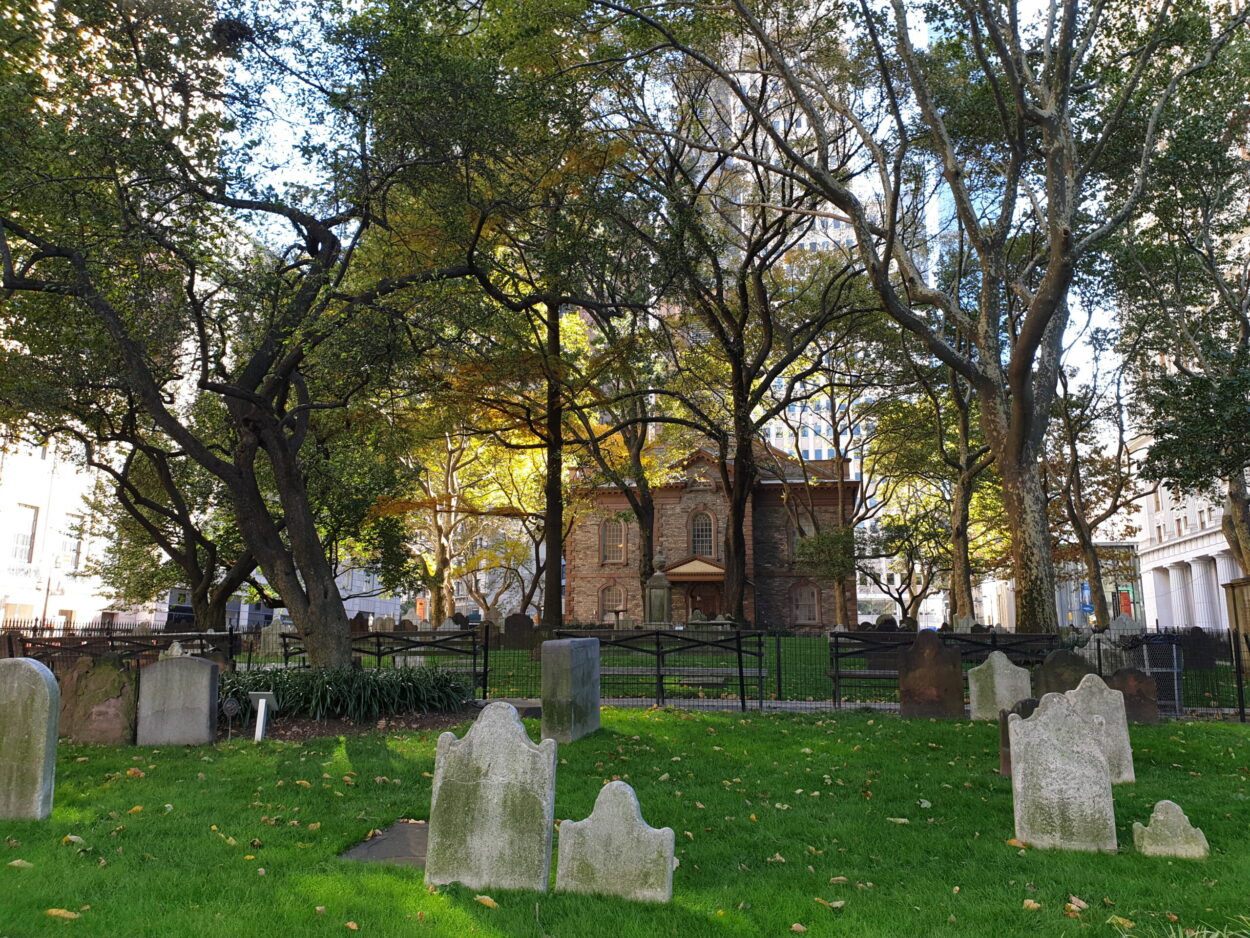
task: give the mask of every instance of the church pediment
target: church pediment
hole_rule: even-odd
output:
[[[665,573],[670,581],[677,582],[722,580],[724,576],[724,566],[714,561],[698,557],[692,557],[672,565],[665,569]]]

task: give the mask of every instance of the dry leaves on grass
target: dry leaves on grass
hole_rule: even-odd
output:
[[[826,907],[832,910],[842,909],[846,904],[845,900],[830,901],[820,897],[814,897],[813,901]]]
[[[1025,899],[1022,904],[1022,908],[1026,911],[1038,911],[1042,908],[1041,904],[1032,899]]]
[[[50,908],[45,911],[45,915],[56,918],[71,920],[80,918],[80,914],[63,908]]]
[[[14,868],[25,869],[33,868],[33,864],[28,861],[19,858],[9,862],[7,866]]]
[[[497,902],[487,895],[479,895],[475,897],[475,901],[489,908],[494,909],[498,908]]]

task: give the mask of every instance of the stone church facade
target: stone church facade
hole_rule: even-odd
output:
[[[778,463],[788,479],[762,469],[745,520],[747,582],[745,600],[746,615],[757,628],[828,629],[835,623],[835,592],[830,583],[816,580],[794,563],[795,544],[811,523],[800,511],[798,525],[786,506],[785,498],[811,498],[812,510],[823,527],[837,524],[840,502],[849,518],[855,481],[837,479],[830,463],[807,464],[810,483],[800,496],[796,489],[803,484],[799,465],[773,450],[768,461]],[[673,623],[685,624],[696,611],[707,619],[726,612],[723,593],[725,527],[729,520],[729,502],[712,455],[701,450],[685,461],[670,480],[653,488],[655,507],[655,555],[673,587]],[[624,494],[607,485],[590,493],[591,508],[579,515],[565,544],[566,584],[564,615],[568,622],[633,625],[644,623],[642,588],[638,576],[639,529]],[[851,611],[856,609],[853,576],[845,581]]]

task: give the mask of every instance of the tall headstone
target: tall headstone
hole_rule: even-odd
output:
[[[138,745],[197,745],[211,743],[216,735],[219,669],[217,664],[202,658],[186,656],[161,660],[143,669],[140,675],[137,740]]]
[[[1110,689],[1098,675],[1090,674],[1085,676],[1077,687],[1065,694],[1077,712],[1088,718],[1101,718],[1103,722],[1102,742],[1113,784],[1130,783],[1135,781],[1132,751],[1129,736],[1123,696],[1120,691]]]
[[[62,735],[77,743],[100,745],[128,745],[133,744],[137,714],[137,685],[133,672],[117,657],[93,659],[85,656],[79,658],[63,679],[61,688],[59,730]]]
[[[506,650],[529,650],[535,646],[535,626],[533,621],[528,615],[517,613],[509,616],[505,619],[502,646]]]
[[[900,714],[904,718],[962,718],[964,714],[963,674],[959,652],[946,648],[934,630],[926,630],[917,634],[915,642],[899,657]]]
[[[41,820],[48,817],[52,810],[56,760],[59,690],[55,677],[45,665],[31,658],[7,658],[0,661],[0,820]]]
[[[670,828],[654,829],[644,822],[634,790],[626,782],[614,780],[601,788],[590,817],[582,821],[565,820],[560,824],[556,890],[611,895],[639,901],[666,902],[671,901],[674,852],[674,831]]]
[[[1133,830],[1135,848],[1144,855],[1188,859],[1206,859],[1209,855],[1209,845],[1202,830],[1193,826],[1179,805],[1169,800],[1162,800],[1156,803],[1147,826],[1134,821]]]
[[[672,584],[659,566],[646,582],[645,623],[652,627],[666,627],[672,623]]]
[[[462,740],[449,731],[439,736],[432,787],[426,871],[426,884],[435,885],[458,881],[473,889],[509,888],[547,891],[550,874],[557,744],[549,738],[536,745],[530,741],[513,705],[500,701],[487,705]]]
[[[1140,670],[1131,668],[1121,668],[1105,680],[1107,686],[1122,693],[1126,715],[1130,723],[1157,724],[1161,722],[1158,704],[1156,679]]]
[[[1029,671],[1017,666],[1001,651],[993,651],[982,664],[969,670],[967,674],[971,716],[973,720],[997,720],[1000,711],[1009,709],[1018,701],[1030,697],[1031,691]]]
[[[1052,693],[1042,698],[1035,713],[1026,720],[1015,714],[1008,716],[1016,838],[1036,847],[1086,851],[1115,851],[1117,847],[1111,778],[1101,739],[1101,716],[1087,717],[1077,712],[1064,694]]]
[[[574,638],[543,642],[542,667],[542,737],[554,739],[559,743],[570,743],[598,730],[600,725],[600,648],[598,638]]]
[[[1095,669],[1081,656],[1064,649],[1059,649],[1048,654],[1041,665],[1032,672],[1032,695],[1040,699],[1050,693],[1063,693],[1076,687],[1085,675],[1094,673]]]
[[[1011,758],[1009,724],[1010,715],[1015,714],[1026,719],[1035,712],[1039,702],[1037,698],[1027,697],[1018,701],[1012,707],[999,711],[1000,764],[999,774],[1004,777],[1011,777]]]

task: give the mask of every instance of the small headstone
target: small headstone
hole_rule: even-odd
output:
[[[1050,693],[1063,693],[1076,687],[1085,675],[1094,673],[1094,668],[1082,657],[1068,650],[1060,649],[1049,653],[1040,666],[1032,672],[1032,695],[1040,699]]]
[[[470,623],[466,615],[457,611],[451,616],[451,620],[453,623],[455,628],[461,630],[469,629]]]
[[[364,634],[370,631],[371,614],[360,610],[349,622],[349,632],[352,634]]]
[[[535,626],[533,621],[528,615],[520,614],[512,614],[505,619],[502,646],[504,650],[528,650],[535,647]]]
[[[31,658],[7,658],[0,661],[0,820],[41,820],[47,818],[52,810],[56,762],[59,690],[55,677],[45,665]]]
[[[900,713],[903,718],[962,718],[964,713],[963,675],[959,651],[946,648],[933,630],[926,630],[917,634],[916,640],[899,658]]]
[[[875,629],[879,631],[898,631],[898,626],[897,621],[894,616],[887,614],[883,614],[878,616],[875,622]]]
[[[447,731],[438,740],[432,789],[425,882],[430,886],[458,881],[473,889],[524,889],[545,892],[549,884],[554,807],[557,743],[547,738],[537,746],[529,739],[515,709],[505,702],[488,704],[462,740]]]
[[[158,660],[187,656],[189,654],[184,651],[181,643],[177,641],[173,641],[166,649],[162,650],[158,656]]]
[[[1097,675],[1089,674],[1083,678],[1077,688],[1068,691],[1065,695],[1077,711],[1084,716],[1094,718],[1100,717],[1103,722],[1102,740],[1111,778],[1113,784],[1130,783],[1135,781],[1132,750],[1129,737],[1123,695],[1119,691],[1108,688],[1105,682]]]
[[[1187,859],[1206,859],[1209,855],[1209,845],[1202,830],[1193,826],[1179,805],[1169,800],[1162,800],[1156,803],[1147,826],[1137,822],[1133,824],[1134,846],[1143,855]]]
[[[415,623],[410,619],[405,617],[400,620],[398,630],[404,632],[411,631],[415,631],[417,627]]]
[[[428,826],[424,821],[403,819],[355,846],[339,855],[342,859],[367,863],[375,863],[422,868],[425,864],[428,832]]]
[[[983,664],[968,670],[968,681],[971,718],[975,720],[995,720],[1001,710],[1009,709],[1018,701],[1029,697],[1031,692],[1029,671],[1017,666],[1001,651],[992,651]]]
[[[1157,724],[1161,722],[1158,706],[1156,679],[1140,670],[1131,668],[1121,668],[1105,680],[1107,686],[1122,693],[1126,715],[1129,722],[1147,724]]]
[[[281,637],[284,628],[281,622],[274,622],[263,628],[258,632],[257,651],[262,657],[273,658],[281,657],[283,653],[283,645]]]
[[[61,688],[59,730],[62,735],[77,743],[97,745],[128,745],[133,744],[137,714],[137,687],[133,673],[116,657],[91,658],[85,656],[78,659],[63,679]]]
[[[1036,711],[1028,720],[1014,714],[1008,716],[1016,838],[1038,848],[1090,851],[1115,851],[1117,847],[1111,778],[1101,739],[1101,716],[1087,717],[1077,712],[1064,694],[1052,693],[1042,698]]]
[[[999,774],[1004,777],[1011,777],[1011,758],[1009,724],[1009,717],[1012,713],[1024,718],[1031,716],[1035,712],[1039,702],[1037,698],[1028,697],[1017,701],[1011,708],[1000,710],[999,717],[1000,765]]]
[[[971,633],[976,623],[975,617],[971,615],[954,617],[953,622],[953,629],[955,633],[966,634]]]
[[[613,895],[637,901],[666,902],[671,900],[674,857],[674,831],[668,827],[657,829],[648,826],[642,818],[637,798],[631,785],[615,779],[601,788],[590,817],[582,821],[565,820],[560,824],[556,888],[561,891]]]
[[[218,703],[218,664],[201,658],[183,656],[156,661],[141,672],[136,743],[140,745],[199,745],[213,742],[216,734],[216,714]]]
[[[570,743],[598,730],[600,725],[600,648],[598,638],[575,638],[543,642],[542,671],[542,737],[555,739],[559,743]]]
[[[395,621],[393,617],[389,616],[383,616],[374,619],[371,625],[371,631],[378,632],[390,632],[395,631]]]
[[[449,617],[444,619],[439,628],[444,630],[453,631],[458,630],[458,626],[454,618]]]
[[[1146,631],[1139,622],[1129,615],[1122,612],[1111,620],[1105,634],[1113,638],[1141,635]]]

